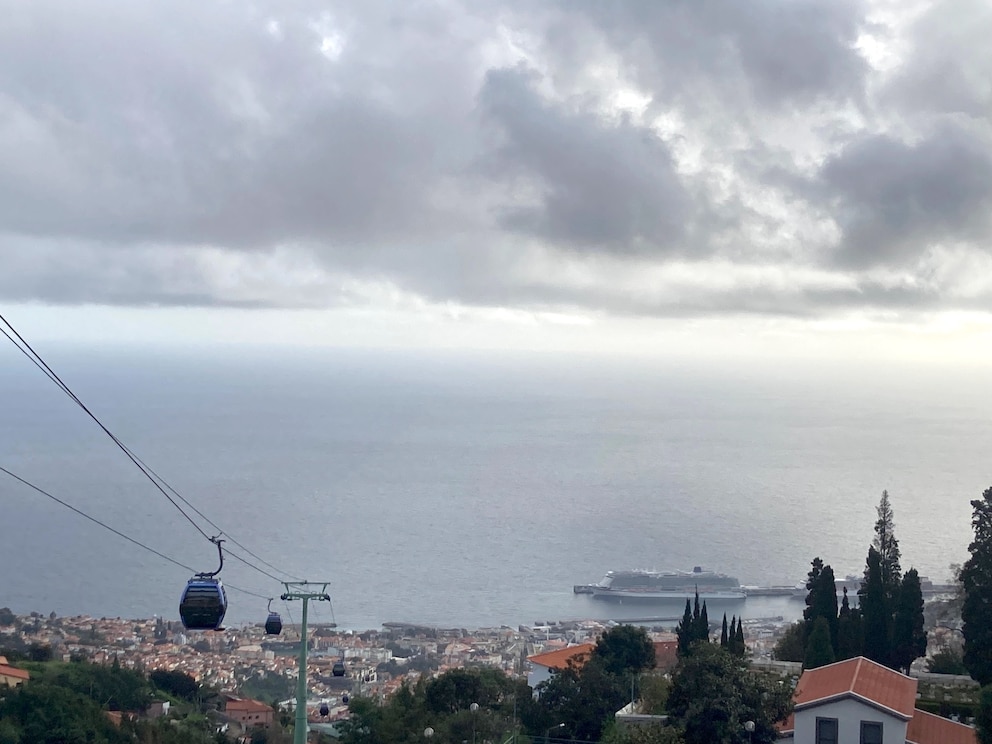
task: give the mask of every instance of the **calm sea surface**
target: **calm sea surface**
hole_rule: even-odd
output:
[[[811,559],[819,554],[839,575],[861,572],[882,488],[891,493],[904,564],[943,582],[950,563],[964,561],[970,536],[970,501],[992,483],[989,454],[992,393],[984,375],[908,369],[741,368],[639,361],[222,349],[192,353],[46,349],[47,359],[114,432],[206,515],[265,560],[296,575],[329,581],[334,610],[321,606],[316,617],[359,629],[393,620],[467,626],[528,623],[541,619],[678,615],[682,607],[611,607],[572,593],[572,584],[597,581],[608,569],[708,567],[734,574],[748,584],[793,584],[804,577]],[[215,568],[215,552],[77,408],[9,346],[0,349],[0,463],[118,529],[201,571]],[[0,474],[0,603],[19,611],[177,617],[177,600],[189,573],[136,548]],[[279,583],[229,559],[224,581],[273,597],[282,592]],[[802,603],[783,599],[751,600],[730,610],[750,616],[796,615]],[[231,591],[230,622],[264,620],[265,601]]]

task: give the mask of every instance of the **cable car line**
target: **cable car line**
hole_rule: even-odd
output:
[[[260,562],[277,572],[296,580],[300,578],[267,562],[230,535],[193,505],[110,431],[32,347],[0,312],[0,322],[7,326],[20,342],[16,341],[1,325],[0,330],[11,342],[23,354],[89,416],[107,435],[145,476],[193,526],[204,538],[211,542],[215,539],[206,533],[166,491],[167,489],[218,532],[217,537],[224,535],[233,543]],[[283,581],[227,549],[228,553],[262,574],[279,582]]]
[[[282,579],[262,569],[255,566],[245,559],[230,551],[230,550],[224,551],[231,557],[251,567],[275,581],[279,583],[283,583]]]
[[[0,465],[0,471],[29,488],[86,519],[164,560],[195,574],[195,569],[135,539],[59,498],[42,488],[16,474]],[[227,583],[227,587],[241,593],[267,600],[268,596]]]
[[[203,530],[141,465],[138,460],[129,450],[72,391],[34,350],[30,345],[17,331],[1,313],[0,320],[7,325],[24,346],[17,344],[5,330],[4,334],[30,359],[78,405],[111,439],[135,465],[186,519],[206,540],[210,541],[211,537]]]

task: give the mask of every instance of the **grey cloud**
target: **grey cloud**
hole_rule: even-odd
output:
[[[321,16],[295,5],[273,6],[268,15],[244,6],[215,3],[183,3],[167,8],[150,3],[92,4],[67,16],[45,3],[13,5],[0,36],[6,54],[0,77],[0,98],[14,126],[0,134],[0,222],[7,231],[111,241],[170,241],[252,247],[280,241],[368,242],[424,230],[431,188],[450,167],[470,110],[472,92],[466,72],[443,57],[462,58],[465,41],[435,28],[436,14],[386,13],[371,34],[360,19],[340,19],[351,32],[339,59],[332,62],[320,53],[321,38],[313,26]]]
[[[851,0],[824,3],[817,0],[756,0],[744,3],[733,0],[676,0],[672,2],[583,0],[563,4],[563,29],[556,34],[561,49],[567,49],[569,16],[580,11],[597,28],[603,30],[640,82],[668,105],[671,99],[691,100],[702,93],[738,99],[744,89],[765,105],[775,106],[819,99],[860,99],[868,67],[854,47],[864,22],[865,4]]]
[[[916,260],[928,248],[936,244],[957,241],[987,241],[992,235],[992,152],[988,136],[969,128],[947,123],[917,143],[907,143],[886,135],[870,135],[850,144],[822,167],[820,178],[834,215],[843,232],[843,241],[835,259],[848,266],[902,265]]]
[[[530,203],[504,209],[501,223],[513,230],[544,238],[557,245],[579,249],[666,254],[679,253],[692,212],[692,201],[682,183],[666,144],[652,130],[632,124],[627,118],[610,124],[589,110],[567,111],[564,105],[545,102],[535,90],[536,73],[519,68],[490,71],[480,93],[480,105],[487,121],[499,128],[499,143],[486,160],[487,172],[498,181],[520,182],[525,190],[529,184],[538,195],[529,199]]]
[[[942,113],[960,113],[987,120],[992,113],[992,86],[989,81],[989,74],[992,69],[992,46],[988,41],[992,36],[992,7],[984,0],[941,0],[932,4],[911,26],[904,64],[900,66],[881,92],[883,100],[912,111]]]
[[[0,299],[65,303],[328,306],[357,301],[347,283],[379,283],[431,301],[656,315],[732,313],[824,314],[841,307],[962,307],[947,287],[875,281],[870,272],[909,271],[933,244],[955,240],[987,247],[990,182],[988,99],[984,52],[963,31],[970,17],[986,23],[974,4],[958,26],[953,4],[935,3],[936,43],[927,50],[923,25],[913,31],[915,48],[877,99],[879,79],[855,48],[867,5],[853,0],[698,0],[535,3],[376,0],[328,5],[317,0],[263,0],[250,4],[197,0],[64,3],[2,1],[0,77]],[[739,287],[732,281],[676,297],[646,297],[634,287],[565,279],[584,260],[702,264],[714,256],[738,262],[817,263],[819,246],[790,254],[787,237],[756,247],[753,236],[819,234],[796,221],[800,206],[843,228],[843,244],[819,263],[848,279],[851,289]],[[655,100],[643,118],[610,112],[610,71],[619,66],[617,86],[633,84]],[[806,140],[826,152],[844,144],[814,177],[798,166]],[[829,130],[831,110],[852,104],[860,117]],[[650,126],[655,113],[671,114],[674,128],[662,137]],[[941,111],[965,111],[972,121],[932,122]],[[952,72],[942,92],[924,64]],[[905,139],[881,132],[881,123],[898,120]],[[775,141],[782,128],[802,130],[803,137]],[[321,50],[327,33],[337,34],[338,48]]]

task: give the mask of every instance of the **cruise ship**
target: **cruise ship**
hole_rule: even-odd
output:
[[[596,599],[619,601],[660,601],[692,599],[698,593],[700,600],[744,600],[746,595],[737,578],[695,566],[692,571],[661,572],[644,570],[610,571],[596,584],[573,586],[573,592],[581,594],[589,594]]]

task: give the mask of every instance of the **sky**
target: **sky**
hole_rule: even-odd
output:
[[[0,309],[30,337],[84,342],[210,344],[220,341],[317,345],[604,351],[622,353],[890,358],[992,364],[992,56],[992,6],[985,0],[559,0],[477,0],[322,2],[306,0],[1,1],[0,45]]]

